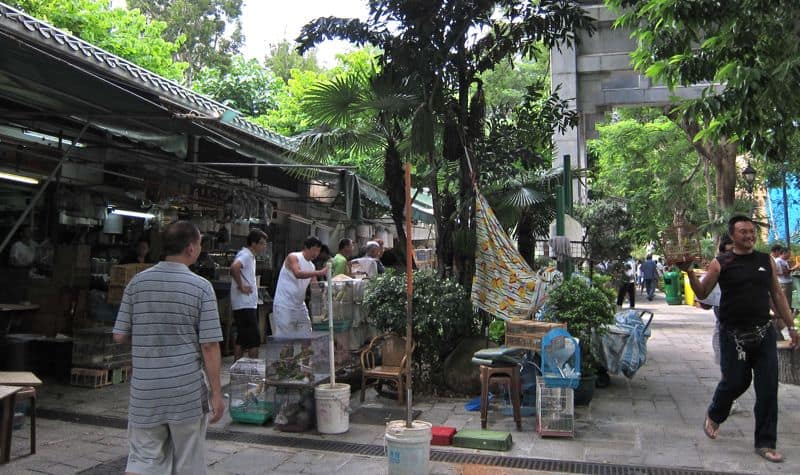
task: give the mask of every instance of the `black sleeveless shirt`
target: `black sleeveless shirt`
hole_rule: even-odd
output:
[[[769,302],[772,279],[771,257],[764,253],[755,251],[749,254],[735,254],[731,252],[716,257],[721,268],[718,280],[721,292],[719,318],[721,326],[728,328],[750,328],[765,324],[770,321],[769,312],[770,306]]]

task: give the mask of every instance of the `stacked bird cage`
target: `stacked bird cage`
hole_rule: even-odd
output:
[[[682,214],[676,214],[673,221],[673,225],[665,230],[662,235],[662,244],[667,267],[670,266],[693,261],[699,261],[702,259],[700,235],[698,235],[696,226],[687,223]]]
[[[536,401],[537,423],[537,432],[544,437],[574,437],[574,390],[570,388],[558,387],[548,387],[545,383],[544,378],[539,377],[537,381]]]
[[[578,340],[574,338],[563,328],[556,328],[546,333],[542,341],[542,378],[548,388],[577,388],[580,380],[580,349]]]
[[[230,410],[231,418],[236,422],[255,424],[264,424],[274,416],[274,388],[265,386],[265,362],[259,359],[241,358],[230,367]]]

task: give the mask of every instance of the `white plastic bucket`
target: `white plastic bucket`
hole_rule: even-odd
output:
[[[407,428],[405,420],[398,420],[387,423],[385,435],[386,446],[389,465],[388,475],[427,475],[429,471],[430,445],[432,434],[432,424],[424,421],[412,421],[412,428]]]
[[[339,434],[349,431],[350,395],[350,384],[337,383],[333,385],[329,384],[324,384],[318,385],[315,389],[316,413],[318,433],[326,434]]]

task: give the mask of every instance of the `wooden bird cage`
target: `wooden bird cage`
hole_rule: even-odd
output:
[[[666,265],[671,266],[677,264],[694,261],[700,261],[702,258],[700,237],[697,231],[697,227],[691,224],[686,222],[683,215],[676,213],[672,226],[666,229],[662,235],[662,243]]]

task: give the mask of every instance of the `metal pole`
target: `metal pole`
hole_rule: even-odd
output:
[[[569,154],[563,156],[563,166],[564,188],[564,209],[566,214],[572,214],[573,210],[573,188],[571,166],[571,158]]]
[[[787,185],[786,183],[787,179],[787,175],[785,167],[783,173],[782,197],[783,203],[785,238],[785,245],[790,249],[790,237],[788,208]],[[3,250],[0,248],[0,252]]]
[[[406,428],[412,428],[412,348],[413,326],[413,272],[412,265],[413,253],[411,219],[411,195],[410,191],[411,173],[411,166],[410,162],[406,162],[405,167],[405,214],[406,236],[406,295],[407,299],[406,306],[406,331],[405,354],[407,368],[406,379],[406,389],[407,393],[406,402]]]
[[[332,294],[333,290],[332,285],[332,262],[329,260],[326,264],[326,285],[327,303],[329,326],[329,350],[330,372],[330,379],[331,389],[333,389],[336,383],[335,376],[335,342],[333,316],[333,303]]]
[[[74,146],[78,142],[89,126],[89,121],[83,127],[80,132],[64,153],[55,167],[51,172],[31,201],[12,227],[0,246],[0,254],[4,250],[34,207],[43,194],[49,184],[60,170]]]

